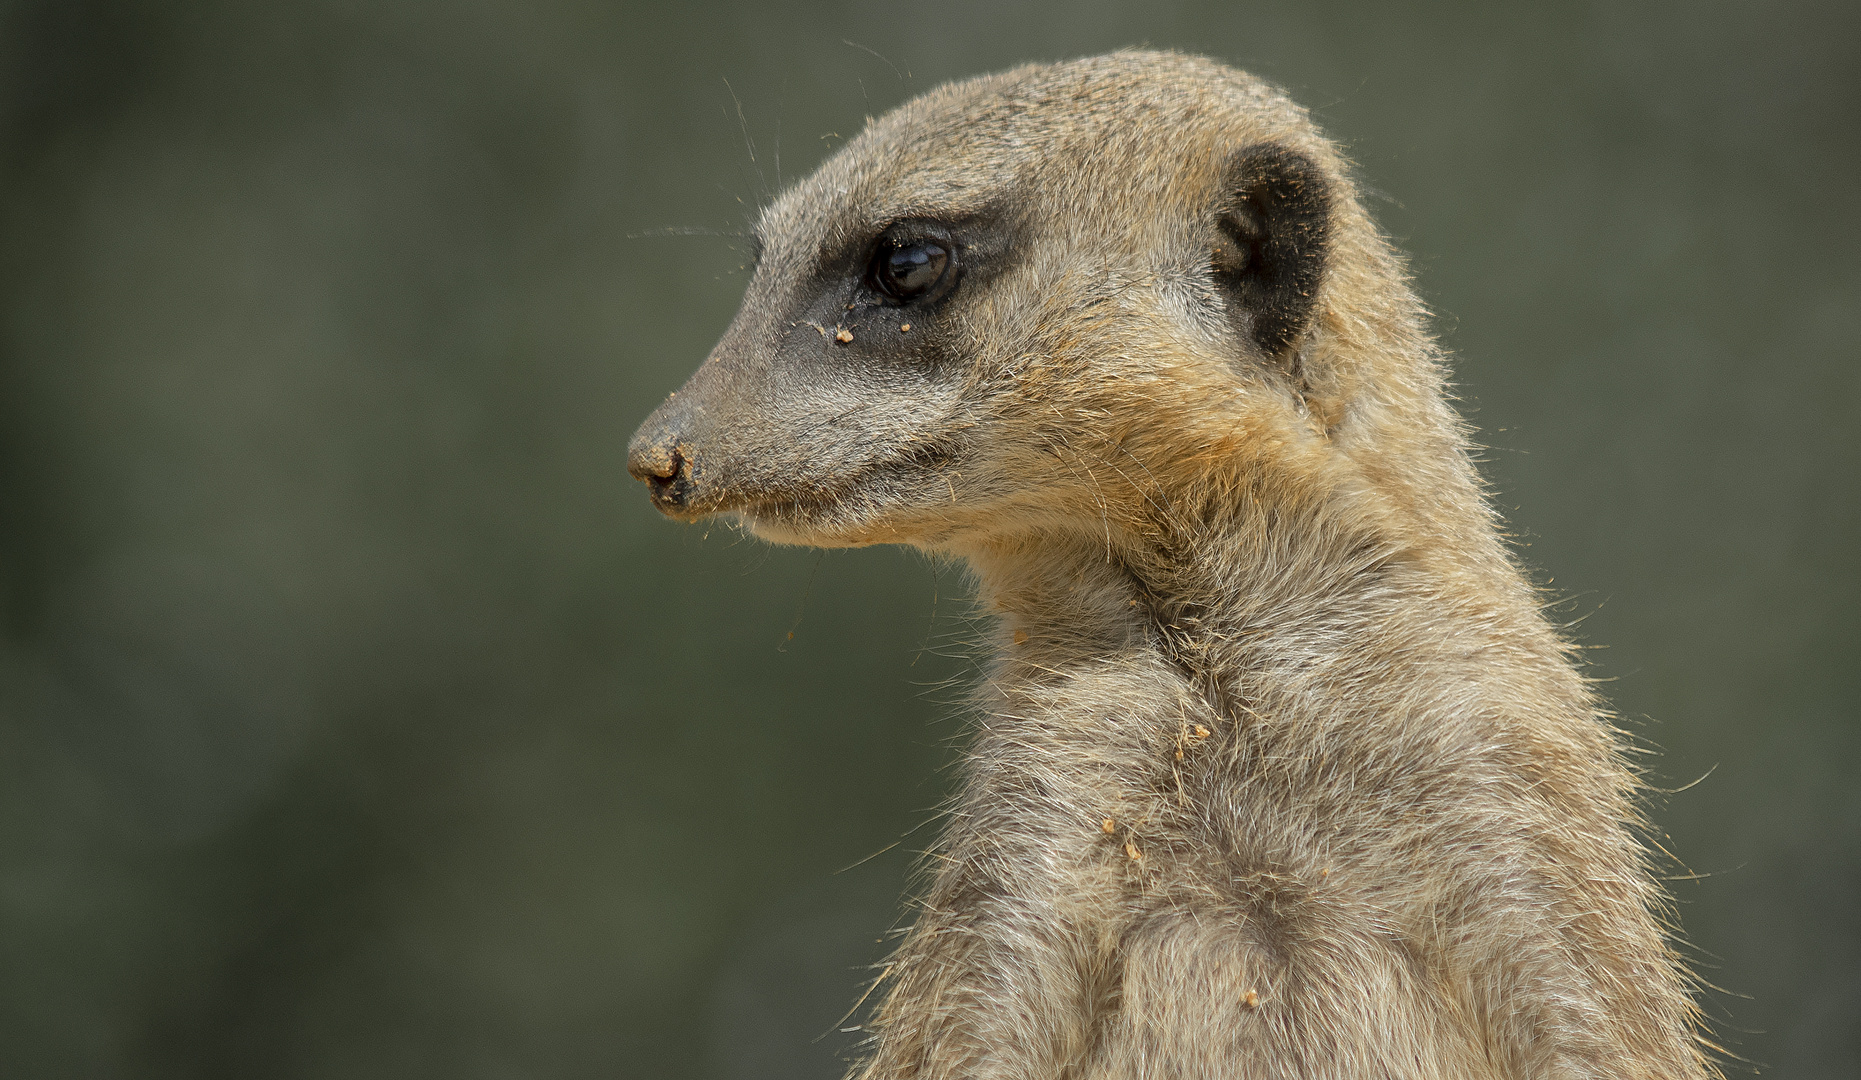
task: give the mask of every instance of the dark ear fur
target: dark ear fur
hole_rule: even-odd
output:
[[[1295,150],[1269,143],[1245,148],[1229,163],[1222,204],[1218,208],[1212,266],[1215,285],[1222,293],[1235,328],[1269,359],[1281,359],[1303,334],[1312,320],[1316,293],[1324,271],[1329,245],[1330,192],[1328,184],[1313,161]]]

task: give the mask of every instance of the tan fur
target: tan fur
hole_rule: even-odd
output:
[[[631,466],[676,517],[732,512],[771,540],[825,545],[901,542],[967,559],[982,603],[999,616],[966,767],[916,923],[885,970],[863,1078],[1694,1077],[1708,1075],[1683,972],[1660,929],[1664,903],[1635,838],[1634,778],[1592,694],[1501,541],[1404,266],[1361,208],[1347,163],[1300,109],[1258,80],[1196,57],[1134,51],[940,87],[881,119],[768,209],[757,229],[764,249],[741,314],[704,367],[635,437]],[[1309,322],[1283,356],[1247,344],[1210,281],[1211,225],[1233,151],[1253,144],[1292,149],[1323,174],[1330,239]],[[894,222],[988,219],[954,294],[921,316],[861,300],[858,254]]]

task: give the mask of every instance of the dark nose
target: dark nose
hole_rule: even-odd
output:
[[[654,505],[663,512],[673,513],[685,507],[691,495],[690,463],[681,445],[671,431],[642,429],[629,444],[628,471],[633,477],[646,483]]]

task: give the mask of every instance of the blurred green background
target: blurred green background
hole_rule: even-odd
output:
[[[852,1036],[836,1031],[898,910],[919,826],[947,788],[967,634],[961,574],[901,551],[775,551],[728,530],[666,523],[623,473],[626,437],[722,332],[744,284],[736,233],[759,204],[882,110],[949,77],[1144,43],[1210,53],[1285,85],[1350,147],[1438,318],[1523,556],[1555,588],[1618,708],[1662,753],[1651,766],[1663,788],[1707,779],[1653,806],[1685,871],[1673,885],[1721,1039],[1766,1074],[1833,1079],[1861,1074],[1861,367],[1861,7],[1851,4],[1514,5],[709,3],[684,7],[547,0],[160,3],[15,0],[0,7],[0,1069],[5,1077],[834,1077]]]

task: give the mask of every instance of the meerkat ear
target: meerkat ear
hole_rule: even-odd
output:
[[[1311,322],[1329,248],[1330,187],[1316,164],[1302,153],[1274,144],[1261,144],[1239,151],[1227,166],[1222,201],[1217,210],[1212,266],[1214,281],[1228,307],[1229,316],[1240,333],[1270,359],[1279,360],[1299,341]]]

